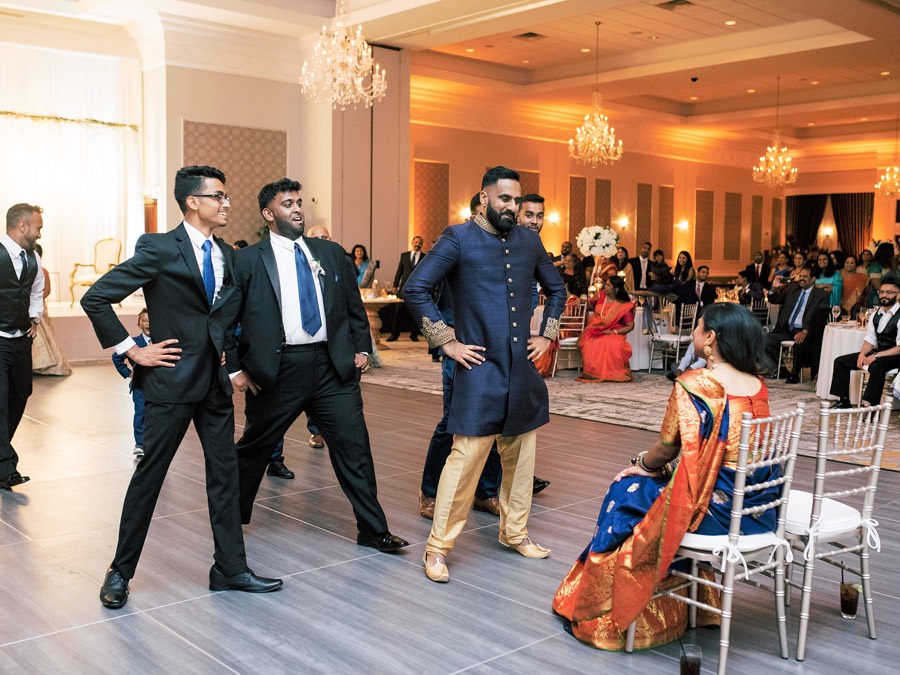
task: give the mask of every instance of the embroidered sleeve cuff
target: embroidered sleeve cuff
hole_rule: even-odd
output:
[[[559,336],[559,328],[560,324],[558,319],[554,318],[548,318],[545,325],[543,333],[543,337],[553,341],[557,340]]]
[[[422,322],[421,330],[431,348],[439,347],[453,340],[454,336],[451,330],[443,320],[433,322],[427,317],[423,317]]]

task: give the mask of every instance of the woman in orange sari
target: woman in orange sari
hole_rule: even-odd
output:
[[[570,621],[572,635],[587,644],[605,650],[623,650],[629,625],[636,621],[635,647],[643,650],[678,639],[687,627],[687,606],[666,597],[650,600],[659,585],[669,583],[668,570],[685,533],[727,534],[743,411],[758,417],[769,415],[768,395],[764,379],[756,375],[765,357],[762,347],[765,343],[761,326],[746,308],[732,303],[718,303],[707,307],[693,334],[695,350],[707,357],[707,366],[680,375],[670,397],[659,440],[650,450],[642,452],[616,476],[602,505],[594,537],[563,580],[553,600],[553,610]],[[770,510],[757,519],[746,515],[741,528],[746,535],[775,529],[775,512]],[[764,482],[777,477],[779,469],[769,469],[747,476],[748,484]],[[772,499],[770,489],[747,493],[754,505]],[[700,612],[698,625],[717,623],[717,617]],[[702,591],[700,600],[717,607],[718,597]]]
[[[602,291],[596,300],[593,316],[579,339],[578,345],[582,355],[583,372],[576,380],[580,382],[633,381],[629,363],[633,350],[624,335],[634,329],[634,306],[625,290],[623,278],[613,275],[605,283]]]
[[[552,342],[550,348],[540,357],[533,362],[543,378],[548,378],[552,376],[554,363],[559,347],[559,339],[562,338],[574,337],[569,335],[569,331],[561,330],[557,339]],[[566,303],[562,315],[566,316],[570,315],[573,309],[581,303],[581,298],[579,293],[582,282],[579,278],[565,281],[567,296]]]
[[[591,274],[588,285],[597,288],[602,288],[605,282],[611,278],[617,276],[618,272],[618,268],[615,262],[611,259],[603,256],[595,255],[594,258],[595,262]]]

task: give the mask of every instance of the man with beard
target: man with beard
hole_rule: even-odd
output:
[[[900,332],[897,325],[900,317],[900,282],[891,277],[885,277],[878,292],[879,308],[869,320],[866,337],[858,354],[846,354],[835,359],[830,391],[830,395],[839,397],[833,408],[851,408],[849,393],[851,371],[868,367],[869,378],[860,405],[876,405],[880,403],[887,373],[891,370],[900,367]]]
[[[233,313],[226,309],[235,295],[231,247],[212,233],[226,226],[231,202],[225,190],[225,175],[217,169],[209,166],[188,166],[177,171],[173,194],[185,218],[177,228],[163,234],[145,234],[138,240],[133,257],[111,269],[88,289],[81,302],[104,349],[111,347],[141,367],[142,387],[145,399],[145,456],[138,464],[128,486],[122,510],[117,549],[100,591],[101,604],[115,610],[127,604],[129,580],[133,577],[167,471],[192,420],[202,446],[206,468],[206,489],[215,549],[215,563],[209,571],[209,589],[262,593],[280,589],[282,580],[259,577],[247,567],[238,504],[238,470],[234,444],[233,388],[221,360],[223,353],[233,342],[235,326]],[[154,336],[152,343],[139,348],[111,307],[142,288]]]
[[[390,553],[409,544],[389,532],[384,512],[377,499],[375,474],[358,378],[372,348],[369,326],[351,262],[339,244],[323,239],[305,237],[300,182],[285,178],[262,187],[257,198],[260,210],[269,227],[269,237],[237,253],[235,263],[241,331],[238,348],[226,355],[235,390],[246,394],[246,427],[237,447],[240,476],[240,507],[242,523],[249,523],[256,495],[274,446],[303,410],[312,415],[324,438],[337,479],[352,506],[358,529],[357,544]]]
[[[518,173],[504,167],[493,167],[483,177],[481,199],[487,214],[446,229],[436,244],[411,275],[402,295],[431,346],[442,346],[445,356],[459,363],[454,378],[447,430],[454,435],[453,446],[438,484],[433,523],[423,560],[428,578],[442,583],[450,580],[445,558],[464,527],[482,465],[496,440],[504,473],[500,493],[500,543],[529,558],[545,558],[550,551],[531,541],[526,527],[531,504],[536,430],[549,421],[548,389],[531,361],[544,354],[558,334],[558,325],[565,301],[565,289],[538,236],[524,227],[516,227],[517,202],[521,193]],[[540,336],[530,337],[530,288],[536,278],[548,294]],[[443,320],[431,294],[446,278],[451,292],[455,323],[452,330]]]
[[[35,205],[20,203],[9,208],[6,217],[6,232],[0,239],[0,488],[8,490],[29,480],[28,476],[22,476],[17,469],[18,456],[11,443],[32,390],[32,344],[43,313],[43,299],[44,279],[39,255],[35,251],[36,240],[41,236],[43,209]]]

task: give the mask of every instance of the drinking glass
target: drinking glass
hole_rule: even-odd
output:
[[[702,658],[702,650],[700,646],[692,644],[682,645],[682,652],[680,658],[680,675],[700,675]]]
[[[839,305],[835,305],[831,307],[831,312],[834,322],[839,321],[841,313],[841,309]]]
[[[855,619],[857,615],[859,595],[861,590],[861,585],[848,582],[840,582],[840,598],[841,614],[844,619]]]

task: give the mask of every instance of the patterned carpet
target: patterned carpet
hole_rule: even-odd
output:
[[[634,372],[634,382],[586,384],[575,382],[576,370],[562,370],[554,378],[546,380],[549,392],[551,413],[653,431],[659,430],[672,384],[659,373]],[[379,351],[384,366],[371,369],[364,375],[363,382],[441,395],[441,367],[431,361],[424,341],[414,343],[404,337]],[[820,401],[815,394],[815,383],[806,381],[797,385],[788,385],[781,380],[768,382],[770,394],[770,408],[773,414],[789,411],[800,401],[807,403],[799,450],[800,454],[814,457],[817,438]],[[899,401],[891,417],[882,467],[900,472],[900,435],[898,431]]]

